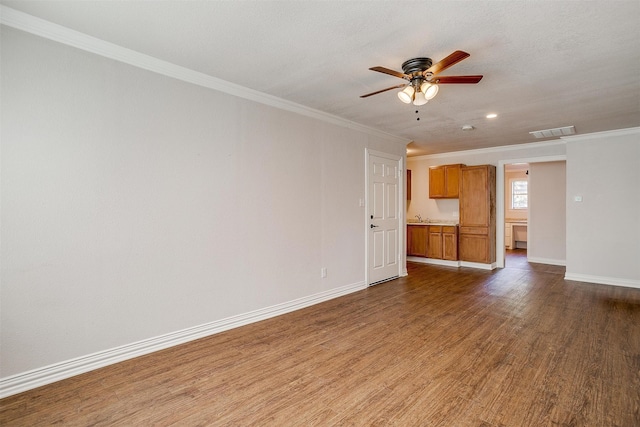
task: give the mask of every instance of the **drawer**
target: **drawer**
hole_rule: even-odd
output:
[[[430,225],[429,228],[429,232],[432,233],[441,233],[442,231],[443,226]]]
[[[443,226],[442,228],[442,232],[445,233],[455,233],[456,231],[456,227],[454,226]]]
[[[483,235],[487,235],[489,230],[488,227],[478,227],[460,226],[460,234],[466,234]]]

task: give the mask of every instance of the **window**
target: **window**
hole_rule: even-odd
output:
[[[511,180],[511,209],[528,209],[528,180]]]

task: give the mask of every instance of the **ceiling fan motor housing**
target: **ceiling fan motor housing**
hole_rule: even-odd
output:
[[[420,73],[420,74],[432,66],[432,59],[424,57],[422,58],[416,58],[410,59],[406,61],[402,64],[402,68],[405,74],[412,75],[415,73]]]
[[[414,88],[416,92],[420,90],[420,87],[425,80],[428,80],[425,77],[424,72],[431,67],[432,63],[432,58],[420,57],[422,58],[416,58],[410,59],[406,61],[402,64],[402,68],[405,74],[410,77],[410,83]]]

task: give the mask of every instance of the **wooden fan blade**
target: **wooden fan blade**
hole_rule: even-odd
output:
[[[426,73],[431,73],[435,75],[463,60],[470,56],[470,54],[462,51],[457,50],[442,60],[428,68],[424,73],[426,76]]]
[[[474,84],[479,82],[483,77],[482,75],[468,75],[466,76],[439,76],[432,79],[433,82],[440,84]]]
[[[360,98],[365,98],[374,95],[391,90],[393,89],[405,87],[407,85],[405,84],[402,84],[394,86],[384,89],[374,92],[370,93],[360,96]]]
[[[407,76],[407,75],[387,68],[379,66],[374,67],[370,68],[370,70],[379,72],[394,76],[400,78],[409,80],[411,76]]]

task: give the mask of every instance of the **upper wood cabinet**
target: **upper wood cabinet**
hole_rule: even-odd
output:
[[[454,164],[450,165],[446,165],[434,166],[429,168],[429,198],[459,198],[460,178],[461,168],[465,165],[459,164]]]
[[[460,220],[458,249],[460,260],[483,263],[492,263],[496,261],[496,209],[495,205],[496,195],[496,168],[492,165],[481,165],[479,166],[468,166],[461,168],[460,183]]]
[[[495,166],[489,165],[481,165],[477,166],[469,166],[462,168],[461,177],[460,219],[460,226],[490,226],[492,222],[495,224],[495,197],[496,191],[495,170]]]

